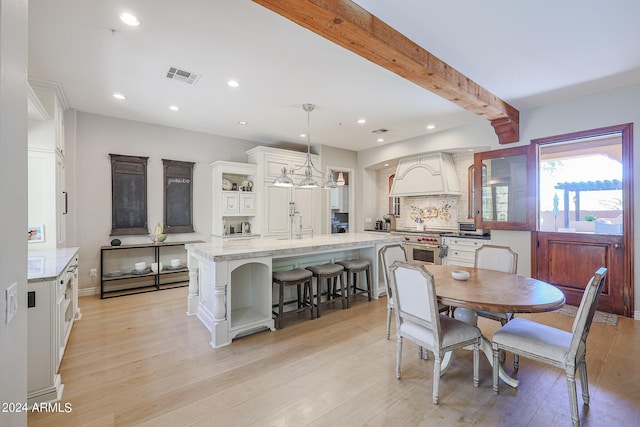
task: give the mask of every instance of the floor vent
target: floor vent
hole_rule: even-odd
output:
[[[175,67],[170,67],[165,76],[170,79],[179,81],[184,82],[190,85],[195,85],[201,76]]]

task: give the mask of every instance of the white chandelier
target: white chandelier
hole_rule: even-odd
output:
[[[307,113],[307,150],[305,162],[301,167],[287,170],[284,166],[281,173],[273,182],[273,185],[280,187],[294,187],[294,182],[288,174],[294,174],[296,170],[304,169],[304,174],[305,176],[299,184],[299,188],[318,188],[320,185],[314,176],[314,170],[321,179],[325,176],[312,162],[310,151],[310,112],[314,110],[315,106],[314,104],[306,103],[302,107]],[[336,188],[339,184],[334,181],[333,174],[329,174],[329,177],[322,187],[326,189]]]

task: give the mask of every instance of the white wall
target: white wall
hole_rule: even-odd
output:
[[[70,198],[75,208],[75,245],[80,247],[79,287],[82,293],[90,293],[86,288],[99,289],[99,278],[89,278],[90,268],[99,269],[100,247],[109,244],[114,237],[110,236],[111,226],[111,168],[109,154],[116,154],[149,157],[147,168],[147,202],[148,224],[151,232],[156,224],[163,221],[163,176],[162,159],[195,162],[193,184],[193,217],[195,233],[170,234],[168,241],[210,240],[211,230],[211,176],[210,163],[219,160],[247,162],[246,151],[260,144],[241,140],[114,118],[77,111],[75,137],[75,193],[70,193]],[[117,236],[124,244],[131,243],[150,242],[147,236]]]
[[[0,0],[0,95],[0,197],[3,201],[2,218],[4,224],[9,226],[3,227],[0,251],[0,402],[26,402],[27,388],[27,309],[26,305],[27,285],[27,242],[25,235],[27,224],[27,20],[27,0]],[[18,283],[18,313],[9,324],[5,324],[5,289],[13,283]],[[0,425],[7,427],[26,425],[26,413],[0,413]]]
[[[364,195],[376,192],[376,175],[372,168],[384,161],[426,152],[441,150],[448,151],[454,148],[486,146],[497,149],[529,144],[532,139],[626,123],[640,124],[640,84],[615,89],[534,109],[520,111],[520,140],[517,144],[499,145],[495,134],[488,121],[480,120],[466,126],[378,148],[358,152],[358,175],[362,180],[363,186],[357,197],[357,204],[364,207],[357,220],[359,230],[363,229],[363,221],[365,217],[376,217],[376,202]],[[504,231],[497,234],[497,238],[502,242],[510,242],[519,247],[519,272],[526,273],[525,269],[521,265],[521,261],[529,263],[531,258],[530,233]],[[639,249],[640,239],[640,173],[634,173],[634,246]],[[640,258],[636,256],[634,260],[634,283],[635,317],[640,319]],[[634,142],[635,151],[634,164],[640,164],[639,142]]]

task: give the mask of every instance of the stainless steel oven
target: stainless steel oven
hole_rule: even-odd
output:
[[[414,262],[429,265],[441,265],[443,256],[447,256],[442,251],[447,249],[442,247],[440,235],[435,233],[421,232],[398,231],[391,234],[403,236],[403,244],[408,260]]]
[[[405,242],[404,245],[408,261],[429,265],[441,265],[440,249],[439,246],[428,245],[419,243],[411,243]]]

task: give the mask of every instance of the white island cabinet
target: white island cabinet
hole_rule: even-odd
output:
[[[313,238],[286,240],[270,239],[232,240],[186,245],[189,256],[190,281],[187,314],[196,315],[211,333],[211,345],[215,348],[230,344],[234,337],[266,329],[275,330],[272,314],[273,296],[272,271],[296,268],[358,258],[370,260],[372,267],[373,297],[377,298],[384,288],[383,275],[379,261],[379,251],[386,245],[400,243],[401,238],[396,236],[361,233],[343,233],[331,235],[319,235]]]
[[[68,248],[29,250],[28,256],[28,392],[27,396],[28,404],[56,401],[60,400],[64,386],[58,371],[74,321],[80,319],[81,315],[78,305],[78,247]]]

